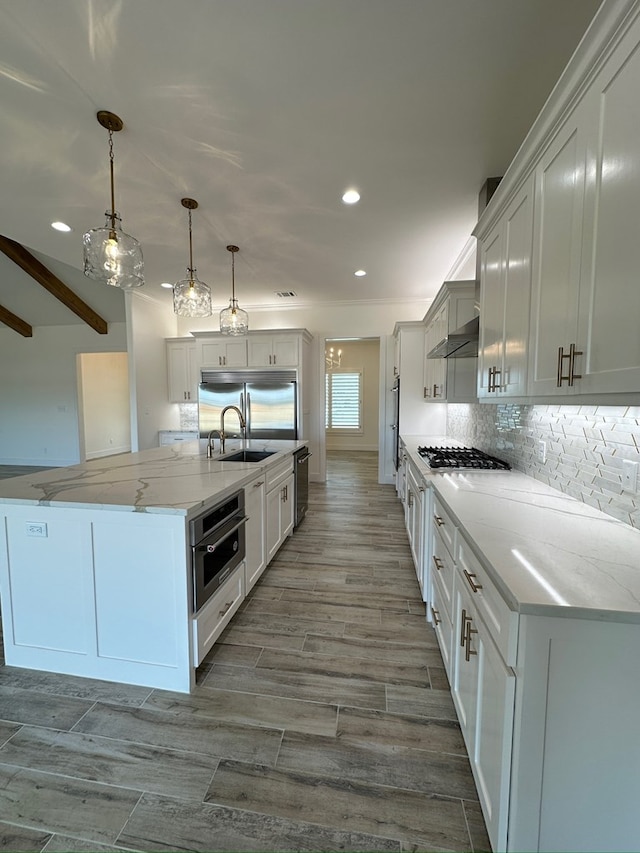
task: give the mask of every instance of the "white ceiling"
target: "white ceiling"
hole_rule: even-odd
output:
[[[81,276],[83,230],[103,225],[108,201],[108,133],[95,121],[98,108],[117,112],[126,126],[114,136],[117,204],[125,230],[139,238],[145,255],[145,293],[169,301],[159,282],[183,279],[188,259],[187,214],[179,199],[190,195],[201,205],[193,215],[194,261],[200,278],[212,286],[216,308],[228,303],[231,274],[230,242],[241,247],[236,260],[237,295],[243,308],[279,304],[275,291],[294,290],[297,303],[432,298],[467,242],[477,217],[477,195],[485,179],[504,172],[596,11],[600,0],[54,0],[1,0],[0,19],[0,233],[58,261],[68,283],[89,301],[97,285]],[[0,254],[0,303],[33,324],[76,321],[68,311],[35,305],[36,286]],[[362,193],[359,205],[345,206],[341,194],[352,185]],[[60,218],[75,229],[67,235],[52,231],[49,223]],[[121,307],[120,292],[103,297]],[[363,279],[352,275],[359,267],[368,271]]]

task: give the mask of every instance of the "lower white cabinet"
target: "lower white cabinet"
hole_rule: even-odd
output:
[[[440,579],[436,572],[431,572],[431,591],[429,601],[429,616],[437,638],[447,676],[451,685],[452,671],[453,627],[450,612],[447,606]]]
[[[266,538],[267,564],[273,558],[286,538],[292,532],[295,516],[295,492],[292,456],[285,462],[267,471],[266,514]]]
[[[457,573],[454,585],[454,610],[451,690],[469,757],[492,848],[497,851],[506,849],[509,809],[510,771],[514,712],[515,674],[504,662],[476,608],[465,584]]]
[[[410,461],[407,466],[406,485],[406,518],[408,537],[416,574],[424,599],[427,591],[424,587],[424,568],[423,564],[425,524],[424,509],[424,500],[425,486]]]
[[[202,661],[238,609],[245,596],[245,563],[241,562],[204,606],[200,610],[193,619],[193,630],[194,662],[197,667]]]
[[[262,474],[244,488],[245,496],[245,513],[248,518],[245,528],[246,536],[245,574],[246,584],[246,594],[251,590],[267,566],[266,551],[266,527],[265,523],[266,505],[266,475]]]

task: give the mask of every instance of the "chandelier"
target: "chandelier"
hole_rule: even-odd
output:
[[[339,348],[336,353],[333,346],[328,349],[329,350],[325,349],[325,365],[327,370],[330,370],[336,367],[341,367],[341,362],[342,352]]]
[[[207,285],[198,279],[193,263],[192,240],[192,211],[198,208],[198,202],[190,198],[182,198],[181,203],[188,211],[189,245],[189,265],[187,269],[187,278],[175,283],[173,290],[173,302],[175,315],[186,317],[211,317],[212,311],[211,290]]]
[[[124,125],[121,119],[113,113],[102,110],[97,113],[97,119],[100,125],[109,131],[110,188],[111,192],[111,210],[105,212],[105,227],[88,230],[83,236],[84,254],[84,272],[89,278],[124,289],[132,289],[144,285],[142,252],[139,242],[133,237],[122,231],[120,217],[115,208],[114,173],[113,133],[121,131]]]
[[[228,308],[224,309],[220,312],[220,333],[227,335],[239,336],[247,334],[248,330],[248,313],[239,307],[235,294],[235,253],[239,252],[239,247],[234,245],[229,245],[225,248],[232,254],[232,294]]]

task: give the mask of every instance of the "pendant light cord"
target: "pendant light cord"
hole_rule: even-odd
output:
[[[235,306],[235,252],[231,252],[232,256],[232,299]]]
[[[110,170],[111,209],[111,228],[110,239],[116,239],[115,228],[115,201],[114,178],[114,162],[113,139],[113,132],[111,128],[108,129],[109,137],[109,148]]]
[[[189,231],[189,266],[188,271],[191,279],[193,279],[194,269],[193,269],[192,246],[192,212],[190,207],[188,211]]]

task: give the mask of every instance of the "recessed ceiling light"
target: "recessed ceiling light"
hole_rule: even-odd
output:
[[[162,282],[160,286],[164,288],[171,289],[173,289],[174,284],[167,282]]]
[[[56,221],[51,223],[51,227],[56,230],[62,232],[71,232],[72,228],[65,223],[60,221]]]
[[[360,195],[358,191],[354,189],[349,189],[344,193],[342,197],[342,201],[346,204],[353,204],[357,203],[360,199]]]
[[[356,271],[355,271],[354,275],[358,277],[362,277],[367,275],[365,274],[367,274],[365,270],[360,269]]]

